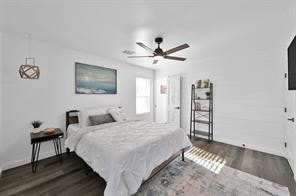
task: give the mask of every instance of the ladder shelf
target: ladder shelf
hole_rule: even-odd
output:
[[[190,125],[190,138],[194,137],[201,137],[199,136],[207,137],[209,143],[214,141],[213,140],[213,84],[211,83],[210,82],[209,87],[195,87],[194,83],[193,85],[192,83],[191,90],[191,104]],[[205,98],[201,97],[197,97],[197,93],[204,93],[209,91],[209,95]],[[208,128],[201,129],[202,124]],[[202,108],[201,105],[205,105],[209,108]],[[197,108],[197,103],[198,103],[200,108]]]

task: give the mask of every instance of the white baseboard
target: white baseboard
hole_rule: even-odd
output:
[[[27,164],[31,162],[31,157],[27,157],[19,160],[8,162],[2,165],[2,168],[0,170],[3,171],[16,167]],[[39,160],[41,160],[55,155],[55,151],[48,151],[50,152],[41,153],[40,151]]]
[[[215,136],[214,141],[216,141],[232,145],[242,147],[242,143],[244,143],[246,146],[243,148],[246,148],[262,152],[270,154],[272,154],[280,156],[285,157],[285,156],[284,152],[271,149],[257,145],[249,144],[246,143],[241,141],[236,141],[224,138],[220,138],[216,137]]]

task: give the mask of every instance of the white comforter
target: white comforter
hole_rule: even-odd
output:
[[[190,147],[191,143],[183,130],[172,125],[168,124],[155,123],[143,121],[128,121],[122,122],[109,123],[96,126],[82,128],[74,134],[70,135],[65,144],[67,148],[74,151],[95,171],[104,178],[107,184],[104,194],[106,196],[126,196],[136,193],[143,180],[149,177],[153,169],[174,154],[183,148]]]

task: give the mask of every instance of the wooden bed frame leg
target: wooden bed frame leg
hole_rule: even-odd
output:
[[[184,156],[184,152],[185,152],[183,148],[182,150],[182,161],[186,162],[185,161]]]

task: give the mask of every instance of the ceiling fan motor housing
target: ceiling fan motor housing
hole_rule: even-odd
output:
[[[155,40],[155,42],[159,44],[163,42],[163,38],[161,37],[156,37]]]
[[[163,42],[163,38],[161,37],[157,37],[156,36],[155,41],[158,45],[158,47],[153,51],[157,54],[154,54],[154,56],[162,56],[164,54],[162,49],[161,49],[159,45]]]
[[[160,48],[156,48],[154,52],[157,54],[155,55],[163,55],[163,50]]]

